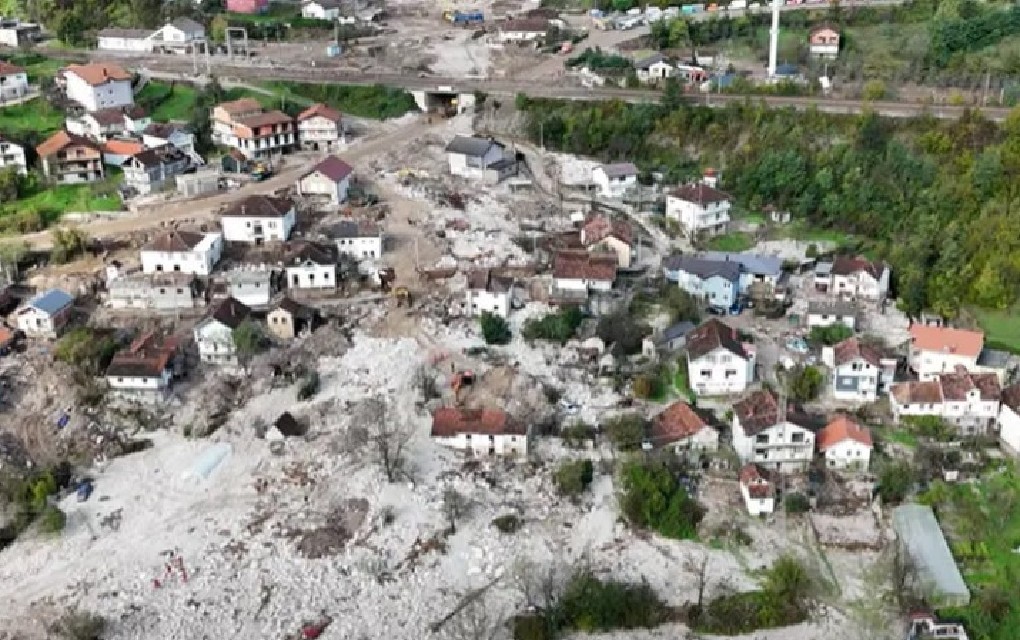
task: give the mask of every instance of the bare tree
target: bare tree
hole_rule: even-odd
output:
[[[449,621],[447,636],[456,640],[495,640],[505,635],[505,617],[502,612],[494,611],[482,595],[466,605]]]
[[[699,557],[689,556],[684,564],[684,569],[691,572],[695,575],[698,593],[697,598],[697,607],[699,612],[703,609],[705,593],[707,588],[708,576],[709,557],[707,553],[701,553]]]
[[[362,401],[357,407],[352,420],[352,431],[361,435],[370,452],[384,471],[389,482],[395,482],[399,475],[406,475],[404,451],[413,433],[412,427],[410,423],[391,415],[389,406],[384,398],[377,396]]]
[[[550,610],[554,608],[565,585],[568,571],[566,567],[555,563],[541,564],[525,559],[520,559],[514,566],[512,571],[514,580],[523,593],[526,606],[541,610]]]
[[[420,391],[423,403],[428,401],[442,397],[436,381],[436,375],[427,364],[422,364],[416,369],[413,380],[413,385]]]
[[[448,520],[451,533],[455,533],[457,521],[463,516],[467,514],[471,507],[471,503],[465,495],[450,487],[445,490],[443,494],[443,510]]]

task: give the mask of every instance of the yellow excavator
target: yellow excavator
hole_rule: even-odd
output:
[[[404,286],[397,286],[392,291],[392,296],[396,299],[398,308],[406,305],[409,309],[412,306],[412,298],[409,289]]]

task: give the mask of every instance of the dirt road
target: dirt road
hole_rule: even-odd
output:
[[[249,195],[266,194],[289,186],[319,161],[321,157],[301,159],[301,155],[295,155],[280,173],[263,182],[250,184],[235,191],[197,200],[169,204],[154,211],[127,218],[93,222],[82,225],[92,238],[127,233],[160,226],[165,223],[183,219],[205,220],[213,216],[223,205]],[[405,143],[428,131],[431,125],[423,117],[393,129],[365,139],[343,153],[342,157],[356,168],[377,154],[390,150],[395,145]],[[18,239],[27,243],[34,249],[48,249],[52,247],[52,237],[49,231],[22,235]]]

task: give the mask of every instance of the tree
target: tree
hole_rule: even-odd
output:
[[[765,576],[764,589],[771,596],[776,598],[782,602],[798,603],[806,599],[811,590],[811,581],[809,576],[801,563],[791,556],[785,555],[776,560]]]
[[[807,339],[814,343],[830,346],[837,344],[853,336],[854,334],[853,330],[841,323],[838,323],[823,327],[813,327]]]
[[[77,368],[85,375],[91,377],[100,375],[109,364],[117,348],[117,344],[111,333],[102,331],[87,327],[79,327],[72,330],[60,338],[54,350],[54,358]]]
[[[560,494],[569,497],[576,497],[583,493],[591,483],[593,479],[593,465],[590,459],[562,462],[555,473],[554,479]]]
[[[915,473],[913,468],[909,463],[901,461],[887,464],[882,469],[879,475],[877,491],[885,504],[892,504],[902,502],[910,492],[915,481]]]
[[[504,345],[509,343],[511,339],[511,331],[508,322],[503,318],[488,312],[482,312],[480,319],[480,325],[485,342],[488,344]]]
[[[625,463],[621,472],[623,491],[620,497],[621,510],[627,519],[636,526],[653,529],[664,536],[677,539],[689,539],[696,536],[697,527],[705,514],[705,510],[687,494],[674,473],[660,461],[645,462],[634,460]]]
[[[824,377],[822,373],[817,367],[811,366],[797,367],[790,375],[789,384],[789,389],[790,397],[796,401],[801,402],[805,402],[816,398],[821,390],[824,381]]]
[[[697,587],[697,600],[696,605],[698,613],[703,609],[705,593],[708,585],[708,570],[710,558],[708,554],[703,552],[696,560],[694,557],[688,557],[683,567],[695,575]]]
[[[21,176],[19,175],[17,165],[0,169],[0,202],[10,202],[18,199],[21,183]]]
[[[265,346],[265,334],[260,324],[255,321],[247,318],[231,331],[235,350],[239,360],[246,366],[253,356],[261,352]]]
[[[456,533],[456,524],[458,520],[469,512],[471,504],[467,497],[455,489],[451,487],[445,490],[443,494],[443,511],[448,520],[451,533]]]
[[[686,291],[675,285],[667,285],[662,296],[662,302],[669,313],[671,322],[690,321],[696,323],[700,321],[701,314],[700,305],[697,299]]]
[[[602,430],[617,449],[621,451],[628,451],[640,448],[645,439],[645,420],[639,413],[629,413],[606,420],[602,425]]]
[[[83,231],[75,227],[58,227],[51,230],[50,234],[53,244],[53,248],[51,258],[55,263],[64,263],[84,253],[86,249],[88,241],[88,235]]]
[[[596,328],[596,334],[607,346],[612,345],[612,355],[621,356],[633,355],[640,352],[643,338],[651,333],[651,329],[646,325],[637,322],[624,311],[601,317]]]
[[[101,640],[106,627],[106,621],[102,616],[89,612],[72,609],[66,612],[55,622],[49,626],[47,630],[62,640]]]
[[[547,314],[541,318],[527,320],[522,329],[522,336],[529,340],[548,340],[564,343],[574,336],[584,317],[579,308],[571,306],[554,313]]]
[[[495,640],[501,636],[501,631],[505,621],[505,615],[500,611],[494,612],[492,603],[487,601],[482,592],[460,609],[449,621],[449,632],[455,640]]]
[[[369,398],[360,402],[356,408],[352,417],[352,434],[355,446],[366,445],[370,453],[383,470],[389,483],[395,482],[399,475],[406,475],[405,464],[405,449],[413,434],[412,426],[403,420],[390,417],[389,405],[382,396]]]

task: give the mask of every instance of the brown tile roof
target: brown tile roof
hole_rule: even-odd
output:
[[[751,436],[780,423],[780,413],[778,401],[771,391],[763,389],[754,391],[751,395],[733,405],[733,412],[745,434]]]
[[[432,414],[431,437],[449,437],[462,434],[503,435],[527,435],[527,427],[510,419],[509,415],[502,410],[489,408],[470,410],[453,407],[442,407],[434,410]]]
[[[97,151],[100,149],[97,145],[87,138],[61,130],[36,147],[37,154],[41,157],[45,157],[50,156],[70,146],[84,146]]]
[[[683,200],[701,205],[723,202],[731,200],[729,195],[705,184],[700,182],[695,184],[690,184],[682,186],[673,191],[672,195]]]
[[[961,372],[941,374],[938,379],[942,389],[942,396],[945,401],[965,401],[969,392],[976,389],[979,393],[980,399],[986,401],[998,400],[1001,395],[1001,389],[998,377],[995,373],[970,373],[963,371]]]
[[[152,332],[148,332],[137,339],[127,348],[115,354],[106,371],[106,376],[127,377],[156,377],[160,375],[167,369],[179,346],[179,341],[173,337],[161,337]]]
[[[632,244],[633,235],[631,225],[625,221],[613,219],[606,216],[593,216],[586,221],[583,227],[583,242],[586,247],[595,244],[612,235],[627,244]]]
[[[1002,404],[1010,408],[1015,413],[1020,414],[1020,382],[1019,382],[1002,389],[1001,400]]]
[[[739,475],[739,482],[748,489],[749,495],[753,498],[761,499],[771,497],[773,488],[767,477],[765,472],[755,464],[749,463],[742,468]]]
[[[502,277],[495,274],[489,269],[476,269],[466,273],[468,282],[467,288],[471,290],[484,290],[493,293],[506,293],[511,287],[513,282],[512,278]]]
[[[244,216],[257,217],[282,217],[294,207],[294,203],[288,198],[259,195],[252,195],[232,203],[221,211],[221,216],[230,217]]]
[[[0,60],[0,77],[13,75],[25,73],[25,69],[15,65],[8,63],[5,61]]]
[[[65,72],[75,74],[88,84],[92,86],[99,86],[111,81],[130,81],[133,76],[117,64],[109,63],[90,63],[83,65],[72,64],[65,68]]]
[[[220,109],[232,117],[242,114],[261,111],[262,107],[258,101],[252,98],[242,98],[240,99],[226,102],[216,105],[215,109]]]
[[[833,275],[851,275],[860,272],[866,272],[876,280],[880,279],[886,267],[884,262],[878,261],[871,261],[861,256],[855,257],[841,256],[836,258],[833,262],[831,271]]]
[[[507,20],[498,25],[501,32],[538,32],[545,33],[549,27],[549,20],[544,18],[524,18],[526,19]]]
[[[124,110],[117,108],[105,108],[90,113],[85,116],[94,119],[98,124],[108,126],[110,125],[123,124],[124,120]]]
[[[317,312],[314,308],[302,304],[294,300],[288,296],[284,296],[274,308],[285,311],[296,318],[310,318],[315,316]]]
[[[325,105],[321,103],[317,103],[301,112],[297,117],[298,122],[317,117],[323,117],[337,123],[342,120],[342,116],[341,112]]]
[[[303,264],[307,262],[311,262],[318,265],[323,265],[336,264],[338,261],[338,254],[336,246],[316,243],[308,241],[300,241],[289,244],[285,249],[285,262],[292,264]]]
[[[890,394],[900,405],[915,404],[938,404],[942,402],[942,397],[941,386],[937,380],[930,381],[918,381],[895,384],[890,387]]]
[[[108,140],[102,147],[102,152],[114,155],[133,156],[145,150],[144,145],[140,142],[125,140]]]
[[[874,348],[869,345],[862,344],[858,338],[852,337],[841,342],[834,346],[834,362],[837,367],[860,358],[864,360],[873,366],[879,367],[881,360],[881,354]]]
[[[861,427],[855,422],[846,416],[840,415],[832,421],[818,433],[816,441],[819,451],[823,452],[835,445],[846,440],[853,440],[870,447],[874,444],[869,429]]]
[[[200,244],[204,240],[204,235],[200,233],[187,231],[172,230],[157,237],[147,245],[143,247],[143,251],[176,252],[186,252],[190,251]]]
[[[553,264],[553,277],[559,279],[583,279],[588,280],[611,281],[615,280],[618,257],[613,253],[590,253],[585,251],[569,250],[561,250],[555,254]]]
[[[13,342],[15,334],[13,330],[5,326],[0,326],[0,346],[6,346],[12,342]]]
[[[331,154],[314,166],[310,172],[306,176],[316,172],[320,173],[335,183],[339,182],[351,175],[354,171],[353,167],[338,157]]]
[[[218,321],[232,329],[237,328],[246,319],[250,316],[251,312],[250,308],[232,297],[228,297],[217,304],[217,305],[209,315],[209,317]]]
[[[652,419],[651,432],[653,443],[658,446],[683,440],[696,434],[702,430],[709,427],[701,417],[685,402],[677,401]]]
[[[713,318],[703,323],[687,335],[686,348],[690,359],[695,360],[721,347],[742,358],[746,359],[748,355],[739,338],[737,330],[727,325],[721,321]]]
[[[236,120],[235,124],[242,127],[250,129],[267,126],[292,122],[293,118],[278,110],[259,113]]]
[[[167,139],[175,133],[179,131],[187,133],[188,131],[185,125],[170,123],[151,123],[144,129],[144,134],[155,137]]]
[[[926,326],[915,324],[909,328],[913,348],[923,351],[928,351],[959,355],[977,358],[984,347],[984,333],[945,327]]]

